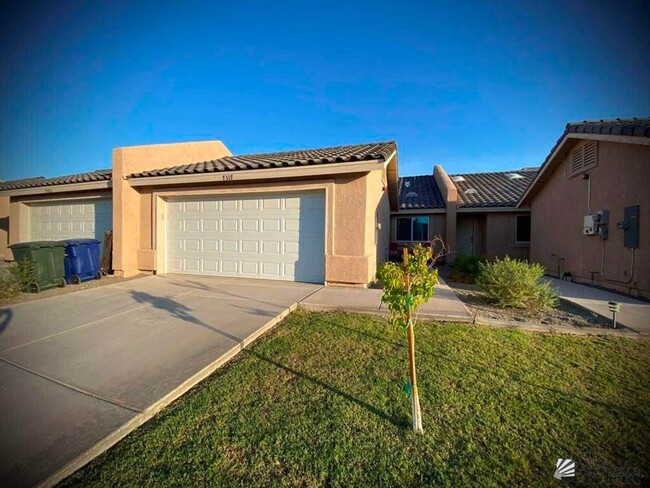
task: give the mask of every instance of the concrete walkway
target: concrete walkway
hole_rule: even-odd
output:
[[[548,279],[556,290],[561,298],[609,319],[613,318],[608,306],[609,301],[620,302],[621,310],[617,315],[617,323],[639,333],[650,334],[650,303],[645,302],[621,295],[609,292],[596,288],[548,277]]]
[[[15,305],[0,309],[0,486],[24,487],[45,482],[50,485],[60,480],[118,441],[207,376],[296,307],[297,302],[319,289],[320,285],[299,283],[177,275],[149,277]]]
[[[325,287],[299,302],[299,307],[309,311],[323,311],[340,310],[389,315],[387,306],[381,303],[382,289],[365,289],[350,287]],[[473,316],[443,280],[439,278],[440,283],[436,286],[434,298],[420,307],[418,318],[422,319],[442,321],[465,322],[473,322]]]

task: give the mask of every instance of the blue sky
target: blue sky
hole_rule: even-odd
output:
[[[650,35],[642,3],[578,1],[564,2],[451,2],[447,1],[281,2],[238,1],[182,2],[3,2],[0,13],[0,179],[58,175],[110,167],[111,149],[120,146],[213,139],[220,139],[236,154],[387,140],[398,141],[401,175],[430,173],[434,164],[443,164],[449,173],[508,169],[539,165],[561,133],[566,121],[650,115]]]

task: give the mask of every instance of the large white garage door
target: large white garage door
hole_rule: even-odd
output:
[[[42,240],[58,240],[80,238],[95,238],[103,242],[104,232],[112,229],[112,199],[90,199],[88,200],[76,200],[60,201],[43,204],[31,204],[29,210],[29,240],[35,241]]]
[[[322,192],[261,194],[254,195],[169,199],[167,203],[167,233],[166,250],[167,272],[273,279],[320,283],[324,282],[324,221],[325,211],[324,196]]]

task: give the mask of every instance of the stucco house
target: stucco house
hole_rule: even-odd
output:
[[[391,206],[397,206],[397,146],[389,142],[277,153],[233,156],[221,141],[125,147],[113,150],[113,169],[55,178],[37,178],[0,184],[0,247],[6,259],[12,259],[7,244],[31,240],[54,240],[73,237],[101,237],[104,230],[113,229],[113,266],[117,274],[129,276],[142,272],[166,273],[171,272],[291,280],[332,284],[366,285],[374,279],[377,264],[388,257]]]
[[[532,221],[530,256],[531,260],[543,264],[549,274],[632,294],[650,298],[650,151],[650,117],[569,123],[545,160],[539,172],[518,203],[518,208],[525,209],[530,208]]]
[[[530,213],[527,207],[517,207],[517,203],[537,173],[537,168],[526,168],[512,171],[448,175],[442,166],[436,165],[431,175],[403,177],[399,179],[399,207],[391,213],[393,250],[413,242],[430,240],[435,236],[441,236],[451,251],[446,257],[447,262],[453,262],[457,255],[481,255],[490,258],[508,256],[528,260],[530,241]]]

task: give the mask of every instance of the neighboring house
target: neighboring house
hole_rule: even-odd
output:
[[[130,277],[140,272],[177,273],[290,280],[334,284],[366,285],[374,279],[377,265],[388,258],[390,210],[397,207],[397,146],[391,142],[264,154],[235,156],[219,141],[117,148],[113,150],[113,170],[22,182],[8,182],[0,185],[0,218],[3,223],[0,246],[9,260],[12,255],[5,245],[21,241],[75,237],[101,237],[104,230],[113,229],[113,266],[117,274]]]
[[[650,177],[650,118],[616,119],[617,120],[569,123],[543,164],[539,173],[519,202],[519,208],[530,208],[532,213],[531,260],[543,264],[552,276],[569,276],[574,281],[592,284],[650,298]]]
[[[508,256],[527,260],[530,243],[530,214],[528,208],[517,208],[517,202],[537,173],[537,168],[531,168],[502,172],[459,174],[449,176],[441,166],[435,166],[433,175],[405,177],[399,179],[399,210],[392,212],[393,231],[391,240],[399,246],[414,242],[431,240],[435,236],[441,236],[451,251],[445,259],[450,263],[459,255],[482,255],[490,258]]]

